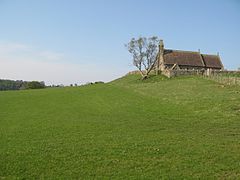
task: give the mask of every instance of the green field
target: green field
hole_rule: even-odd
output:
[[[80,87],[56,88],[37,90],[10,91],[0,92],[0,179],[12,179],[16,178],[23,179],[41,178],[56,179],[88,178],[135,179],[155,179],[159,178],[172,179],[190,179],[194,178],[211,179],[217,178],[224,179],[240,179],[240,88],[236,86],[223,86],[212,81],[196,77],[186,77],[167,79],[161,76],[156,76],[141,82],[138,75],[131,75],[106,84],[89,85]]]

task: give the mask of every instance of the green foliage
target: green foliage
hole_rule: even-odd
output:
[[[70,179],[170,179],[240,179],[240,145],[239,141],[240,137],[239,131],[240,123],[240,91],[239,87],[222,86],[214,82],[196,77],[185,77],[169,79],[159,76],[152,77],[143,82],[140,76],[131,75],[106,84],[95,84],[73,88],[51,88],[42,90],[16,91],[18,92],[8,91],[0,92],[0,179]]]
[[[38,89],[45,88],[45,83],[43,82],[34,81],[30,82],[19,80],[15,81],[11,80],[1,80],[0,78],[0,91],[3,90],[15,90],[32,89]]]
[[[96,81],[95,84],[104,84],[104,82],[102,81]]]
[[[24,89],[24,88],[26,84],[26,82],[22,81],[5,80],[0,79],[0,91],[3,90],[15,90]]]
[[[44,82],[32,81],[30,82],[28,82],[26,86],[26,89],[40,89],[45,88],[45,86]]]

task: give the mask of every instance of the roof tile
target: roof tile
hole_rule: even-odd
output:
[[[207,68],[223,68],[222,62],[221,61],[219,57],[220,56],[214,55],[210,55],[202,54],[203,59]]]
[[[205,65],[202,60],[199,52],[186,51],[172,50],[166,50],[168,49],[164,50],[164,60],[165,64],[175,64],[187,66],[200,67],[205,67]]]

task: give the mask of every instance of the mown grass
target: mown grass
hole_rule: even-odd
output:
[[[21,179],[44,178],[54,179],[63,178],[91,178],[152,179],[163,178],[167,179],[218,178],[240,179],[240,87],[223,86],[211,81],[196,77],[185,77],[169,79],[159,76],[154,76],[142,82],[138,75],[131,75],[119,79],[107,84],[101,84],[79,87],[38,90],[14,91],[0,92],[0,178],[17,178]]]

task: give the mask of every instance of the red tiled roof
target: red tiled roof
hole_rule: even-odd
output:
[[[219,68],[219,69],[223,68],[222,62],[221,61],[219,57],[220,56],[214,55],[210,55],[202,54],[202,57],[206,66],[206,68]]]
[[[187,66],[200,67],[205,67],[205,65],[203,61],[199,52],[183,51],[175,50],[171,50],[165,49],[164,52],[164,60],[165,64],[175,64]]]

